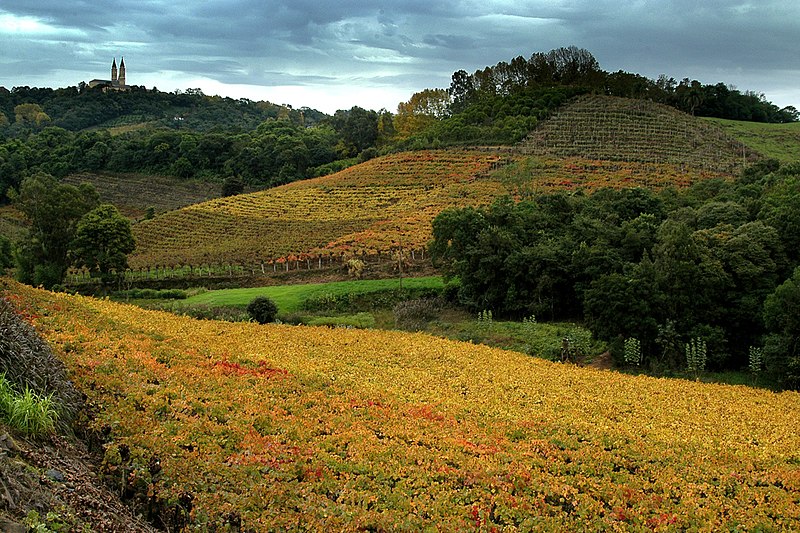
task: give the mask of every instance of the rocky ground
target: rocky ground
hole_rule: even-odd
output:
[[[90,417],[81,395],[67,377],[62,363],[53,353],[48,345],[25,319],[27,310],[17,307],[13,294],[3,295],[3,280],[0,278],[0,375],[18,391],[29,389],[42,396],[50,397],[59,410],[54,430],[39,437],[26,438],[0,421],[0,532],[128,532],[156,531],[151,526],[132,514],[117,494],[106,487],[84,441],[75,436],[76,428],[83,427]]]
[[[157,531],[141,518],[133,516],[117,495],[108,489],[101,481],[91,457],[83,443],[76,439],[56,436],[36,441],[29,441],[9,435],[0,424],[0,531],[9,532],[43,531],[142,532]]]

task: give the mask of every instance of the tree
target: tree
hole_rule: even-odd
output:
[[[4,236],[0,234],[0,274],[2,274],[5,269],[9,268],[13,265],[13,261],[12,248],[10,240]]]
[[[40,173],[23,179],[19,191],[10,194],[17,208],[23,213],[30,223],[29,235],[23,242],[17,254],[18,267],[17,272],[18,279],[23,282],[50,288],[54,285],[62,283],[69,265],[68,252],[75,233],[76,225],[82,216],[98,205],[99,196],[91,185],[84,183],[78,187],[58,183],[51,175]]]
[[[26,124],[30,125],[41,126],[46,123],[50,122],[50,118],[42,109],[38,104],[31,103],[17,105],[14,109],[16,122],[20,124]]]
[[[408,102],[401,102],[398,106],[398,110],[394,120],[394,126],[398,134],[404,138],[423,131],[439,120],[447,116],[450,103],[450,95],[446,89],[426,89],[414,94]]]
[[[223,181],[221,195],[224,197],[232,196],[242,194],[244,191],[244,184],[240,178],[236,176],[229,176]]]
[[[251,318],[260,324],[264,324],[274,322],[277,316],[278,310],[277,306],[271,298],[264,296],[258,296],[249,303],[247,307],[247,311]]]
[[[471,103],[475,96],[476,91],[473,78],[465,70],[459,70],[453,74],[451,84],[448,92],[452,100],[451,107],[451,111],[455,113],[463,111]]]
[[[135,249],[135,243],[131,230],[130,221],[119,213],[115,206],[108,204],[103,204],[83,216],[78,223],[74,240],[71,247],[70,254],[76,266],[88,268],[92,276],[100,279],[103,283],[107,284],[122,275],[127,267],[127,255]]]
[[[642,353],[647,354],[652,353],[665,296],[658,288],[655,282],[653,269],[648,257],[643,262],[624,273],[612,273],[601,276],[593,281],[584,295],[584,307],[587,323],[594,334],[601,339],[612,340],[616,337],[636,337],[643,345]]]
[[[331,123],[336,131],[342,137],[340,151],[346,156],[352,156],[356,155],[366,148],[375,146],[379,133],[378,127],[379,117],[377,112],[355,106],[348,111],[338,110],[331,119]]]
[[[797,311],[800,307],[800,268],[796,268],[791,278],[787,280],[770,295],[766,299],[763,312],[764,320],[769,333],[766,338],[764,352],[767,370],[781,382],[787,388],[800,389],[800,315]]]

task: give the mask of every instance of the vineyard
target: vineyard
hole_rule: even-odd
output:
[[[652,163],[664,163],[686,168],[732,173],[759,157],[757,153],[712,124],[692,117],[671,107],[647,101],[605,96],[589,95],[577,99],[534,130],[520,148],[523,153],[564,157],[581,157],[605,160]]]
[[[198,204],[138,224],[134,227],[138,248],[130,262],[134,268],[158,264],[191,264],[196,265],[233,262],[255,264],[292,261],[302,257],[326,257],[359,254],[373,255],[401,245],[409,249],[421,248],[428,240],[430,220],[441,210],[450,206],[483,204],[503,192],[500,183],[483,179],[500,156],[478,152],[453,151],[407,153],[375,159],[331,176],[293,183],[282,187]]]
[[[244,529],[374,530],[515,531],[791,531],[800,529],[800,435],[796,430],[800,394],[617,374],[549,362],[509,352],[415,334],[277,325],[233,324],[194,320],[101,300],[50,293],[6,281],[4,295],[49,340],[98,414],[92,425],[105,437],[104,474],[138,511],[155,510],[166,530],[234,528]]]
[[[221,196],[221,186],[216,183],[188,181],[166,176],[151,175],[102,173],[98,174],[81,173],[68,176],[62,181],[76,186],[84,182],[91,183],[100,195],[101,201],[114,204],[122,213],[132,218],[142,218],[148,209],[152,207],[155,214],[177,209]]]
[[[237,265],[240,270],[254,272],[294,268],[315,268],[336,259],[353,256],[376,257],[389,255],[401,249],[407,254],[422,252],[431,236],[430,223],[445,208],[484,205],[501,196],[569,189],[593,190],[602,187],[645,187],[685,186],[694,181],[725,175],[715,172],[683,169],[663,163],[632,163],[571,158],[530,158],[490,152],[451,150],[441,151],[408,152],[377,158],[335,174],[254,193],[209,201],[164,214],[134,226],[137,248],[130,260],[131,268],[140,270],[158,266]]]

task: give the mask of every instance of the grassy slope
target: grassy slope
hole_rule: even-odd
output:
[[[800,161],[800,123],[778,124],[772,124],[749,122],[712,118],[705,119],[706,120],[719,126],[731,136],[767,157],[776,159],[783,162]]]
[[[416,334],[197,321],[100,300],[53,294],[10,283],[11,298],[63,356],[78,385],[100,409],[96,425],[112,428],[105,461],[111,473],[124,467],[139,488],[164,502],[191,495],[195,524],[221,524],[234,513],[244,526],[259,530],[304,527],[314,530],[398,529],[507,530],[796,530],[800,524],[799,434],[795,430],[800,394],[623,375],[551,363],[518,354]],[[147,466],[157,454],[162,472],[153,480]],[[130,448],[130,459],[121,459],[118,450],[123,443]]]
[[[321,283],[218,290],[209,291],[177,302],[178,307],[186,305],[233,306],[244,308],[254,298],[258,296],[268,296],[277,304],[280,313],[290,313],[300,310],[303,302],[311,298],[328,295],[337,296],[352,294],[366,294],[400,287],[400,279],[387,279],[385,280],[369,280],[342,282]],[[403,280],[403,288],[439,288],[444,285],[440,277],[425,277],[423,278],[408,278]]]

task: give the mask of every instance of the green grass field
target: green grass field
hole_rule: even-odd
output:
[[[200,305],[215,306],[246,307],[251,300],[258,296],[266,296],[272,299],[278,307],[280,313],[285,314],[299,311],[306,300],[323,296],[339,296],[351,294],[364,294],[400,288],[400,279],[385,279],[383,280],[366,280],[324,283],[275,286],[248,288],[215,290],[202,293],[177,302],[176,307]],[[411,289],[436,289],[444,286],[442,279],[438,277],[404,278],[401,287]]]
[[[800,161],[800,123],[776,124],[749,122],[712,118],[704,119],[712,122],[729,134],[754,150],[769,158],[773,158],[783,162]]]

